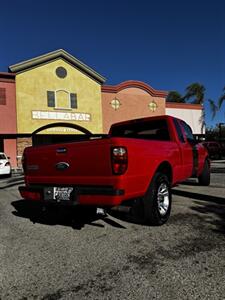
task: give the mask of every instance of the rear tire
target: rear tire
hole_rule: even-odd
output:
[[[204,186],[209,186],[210,184],[210,169],[209,162],[207,159],[204,164],[204,166],[202,172],[198,178],[199,185]]]
[[[172,197],[170,186],[170,184],[167,176],[161,173],[157,172],[154,176],[144,198],[144,206],[145,218],[145,222],[149,224],[158,226],[163,224],[166,223],[169,218],[171,209]]]
[[[156,226],[163,225],[169,219],[171,208],[172,197],[171,193],[170,184],[167,176],[159,172],[157,172],[154,176],[147,191],[145,195],[142,199],[137,199],[132,208],[132,215],[137,220],[135,221],[147,224]]]

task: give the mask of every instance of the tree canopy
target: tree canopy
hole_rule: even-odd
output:
[[[175,91],[170,91],[168,95],[167,96],[166,101],[169,102],[184,103],[185,101],[185,100],[179,92]]]
[[[216,102],[214,100],[210,99],[205,100],[205,93],[206,89],[205,89],[204,85],[201,84],[197,82],[196,82],[187,86],[185,90],[185,94],[183,97],[179,92],[175,91],[170,91],[166,99],[167,102],[184,103],[201,104],[202,106],[202,112],[201,123],[204,125],[205,114],[204,103],[206,100],[209,104],[210,110],[213,120],[215,118],[216,114],[221,108],[225,102],[225,85],[222,91],[222,94]]]
[[[191,103],[196,104],[203,104],[204,99],[205,95],[205,88],[202,84],[198,83],[191,83],[186,89],[186,93],[184,97],[187,101],[191,100]]]

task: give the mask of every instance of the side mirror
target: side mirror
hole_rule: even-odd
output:
[[[10,159],[10,157],[6,157],[9,159]]]

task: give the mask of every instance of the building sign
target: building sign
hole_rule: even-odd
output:
[[[35,119],[55,120],[81,121],[91,121],[91,114],[85,113],[76,113],[64,112],[46,111],[32,111],[32,118]]]
[[[61,132],[66,133],[75,133],[82,134],[80,131],[73,128],[65,128],[61,127],[58,127],[54,128],[50,128],[46,129],[46,132],[53,133],[57,133]]]

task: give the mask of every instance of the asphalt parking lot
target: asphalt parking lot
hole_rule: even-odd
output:
[[[122,215],[109,215],[105,218],[97,217],[93,219],[80,212],[68,210],[59,211],[55,210],[45,212],[33,220],[32,213],[21,200],[17,190],[18,186],[12,184],[7,188],[0,189],[0,299],[40,299],[44,300],[75,299],[225,299],[225,161],[220,161],[212,164],[212,178],[210,187],[199,187],[193,179],[173,190],[173,205],[170,220],[166,225],[159,227],[149,227],[130,222]]]

